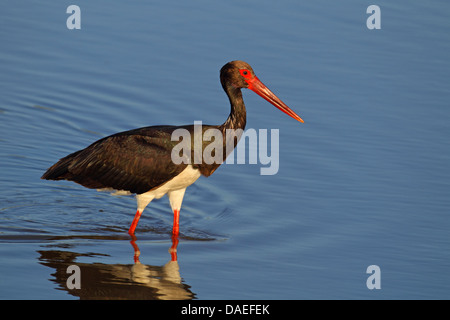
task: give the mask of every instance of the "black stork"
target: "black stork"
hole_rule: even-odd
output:
[[[133,236],[140,217],[144,209],[154,198],[158,199],[167,194],[174,214],[173,235],[179,235],[179,213],[186,188],[196,181],[202,175],[208,177],[219,167],[221,163],[184,163],[176,164],[172,161],[171,152],[178,141],[172,141],[171,134],[178,128],[186,129],[193,135],[195,125],[177,126],[162,125],[145,127],[114,134],[99,140],[82,150],[73,153],[61,159],[46,171],[41,179],[54,180],[71,180],[88,188],[99,189],[110,189],[124,191],[136,195],[137,203],[137,211],[130,227],[128,233]],[[258,79],[250,65],[242,61],[231,61],[223,66],[220,71],[220,79],[222,86],[228,97],[231,105],[231,111],[227,119],[223,124],[216,126],[202,125],[202,131],[212,128],[217,129],[225,136],[226,129],[244,129],[246,124],[246,111],[242,95],[241,88],[248,88],[256,93],[282,111],[301,123],[304,121],[285,104]],[[238,137],[233,142],[233,148],[237,145]],[[227,153],[223,151],[224,161]]]

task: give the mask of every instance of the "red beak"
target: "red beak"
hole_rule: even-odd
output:
[[[270,90],[256,77],[245,81],[249,84],[248,88],[269,102],[280,110],[293,118],[298,121],[304,123],[303,119],[299,116],[293,111],[283,102]]]

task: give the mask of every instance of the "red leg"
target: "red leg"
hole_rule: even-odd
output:
[[[134,234],[136,228],[139,221],[140,217],[142,213],[138,209],[137,211],[131,225],[129,230],[128,233],[130,234]]]
[[[179,222],[180,210],[174,210],[174,214],[173,231],[173,235],[178,235],[179,233]]]

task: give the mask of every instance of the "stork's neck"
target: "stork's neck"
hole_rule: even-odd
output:
[[[230,101],[231,107],[231,111],[226,121],[217,128],[222,132],[223,138],[223,161],[224,161],[236,146],[245,128],[246,122],[246,111],[242,95],[240,88],[236,88],[230,85],[223,85],[225,91]],[[196,166],[204,176],[210,176],[223,162],[219,161],[211,164],[204,163],[198,164]],[[204,149],[207,144],[203,144]]]
[[[227,119],[221,126],[222,132],[223,130],[224,134],[226,129],[240,129],[244,130],[246,123],[246,110],[242,95],[241,88],[236,88],[231,85],[225,85],[224,89],[230,101],[231,109],[230,113]]]

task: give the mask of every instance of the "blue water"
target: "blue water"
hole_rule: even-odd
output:
[[[161,299],[450,299],[450,108],[450,21],[450,4],[446,1],[377,2],[381,9],[381,30],[369,30],[366,25],[368,3],[354,0],[301,2],[293,1],[160,2],[60,1],[23,1],[1,6],[0,35],[0,299],[156,298]],[[279,129],[279,170],[276,175],[260,176],[260,164],[223,165],[209,178],[201,178],[187,190],[181,213],[177,262],[170,259],[172,213],[167,198],[152,202],[144,212],[136,232],[140,263],[134,263],[134,249],[127,232],[135,211],[135,198],[99,193],[70,182],[39,180],[44,171],[60,158],[107,135],[124,130],[155,124],[222,123],[229,114],[228,100],[222,90],[218,77],[222,64],[238,59],[250,62],[259,78],[306,121],[303,125],[284,115],[252,92],[243,92],[248,112],[247,129]],[[66,8],[73,3],[81,8],[81,30],[68,30]],[[81,289],[67,289],[67,266],[76,264],[81,270]],[[368,290],[366,268],[371,265],[380,266],[381,289]]]

